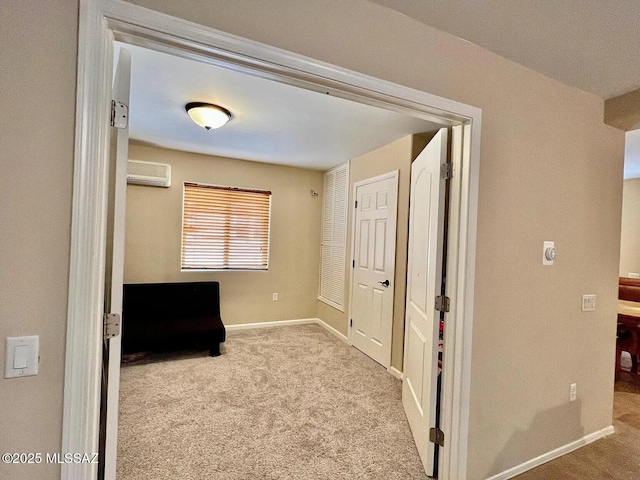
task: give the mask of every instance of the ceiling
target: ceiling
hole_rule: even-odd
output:
[[[434,130],[439,126],[422,120],[201,63],[127,45],[132,52],[131,139],[171,149],[325,170],[335,165],[368,152],[405,135]],[[457,36],[558,80],[606,99],[640,88],[640,0],[556,0],[548,2],[525,0],[370,0],[416,20]],[[192,101],[218,103],[231,111],[235,117],[222,129],[208,132],[193,124],[184,111],[184,105]],[[625,178],[640,177],[640,132],[628,132],[625,159]]]
[[[566,84],[576,87],[605,99],[617,96],[640,88],[640,0],[634,0],[477,0],[370,0],[416,20],[459,37]],[[640,178],[640,131],[626,133],[624,178]]]
[[[411,0],[371,0],[423,23],[452,34],[555,79],[606,99],[640,88],[640,1],[635,0]]]
[[[130,117],[130,139],[168,149],[324,170],[380,147],[406,135],[436,130],[439,126],[428,121],[370,106],[218,67],[130,45],[119,44],[130,51],[132,59]],[[204,102],[217,104],[229,110],[233,116],[230,122],[220,129],[207,131],[193,123],[185,111],[185,105],[190,102]]]

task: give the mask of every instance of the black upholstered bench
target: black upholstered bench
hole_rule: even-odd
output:
[[[218,282],[190,282],[188,283],[161,283],[125,284],[123,296],[122,335],[122,354],[128,354],[152,351],[166,351],[186,349],[208,349],[211,356],[220,356],[220,344],[226,340],[226,331],[220,316],[220,295]]]

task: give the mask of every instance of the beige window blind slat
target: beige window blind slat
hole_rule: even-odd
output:
[[[185,183],[184,188],[182,247],[181,264],[183,270],[219,270],[244,269],[266,270],[268,265],[271,192],[259,190]]]

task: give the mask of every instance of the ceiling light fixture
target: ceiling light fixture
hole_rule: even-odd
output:
[[[195,123],[207,130],[216,129],[221,127],[227,123],[232,117],[231,113],[226,109],[217,105],[199,102],[191,102],[186,105],[185,108],[188,114]]]

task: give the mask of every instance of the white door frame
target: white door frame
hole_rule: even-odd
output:
[[[399,183],[399,170],[395,170],[380,175],[362,180],[354,183],[351,194],[351,203],[347,205],[351,212],[357,209],[351,207],[356,199],[356,194],[358,187],[388,179],[396,179],[396,209],[395,214],[396,216],[394,237],[396,237],[393,260],[394,266],[393,286],[394,290],[393,306],[395,307],[395,260],[397,249],[397,223]],[[356,235],[356,213],[352,213],[351,225],[351,248],[350,265],[355,261]],[[349,300],[348,315],[351,320],[353,313],[354,268],[350,268]],[[393,340],[393,332],[392,330],[387,361],[387,370],[391,370],[391,360]],[[350,324],[348,327],[348,340],[350,345],[353,345],[352,337],[353,329]],[[393,325],[393,314],[392,317],[392,322],[391,329]]]
[[[480,144],[481,109],[368,76],[117,0],[80,0],[76,113],[69,289],[62,436],[62,453],[97,453],[99,426],[101,347],[105,269],[108,163],[108,136],[111,99],[114,39],[221,66],[254,75],[419,117],[447,126],[462,125],[458,130],[460,153],[454,160],[450,225],[450,251],[454,253],[449,279],[452,299],[445,350],[448,356],[444,369],[446,415],[448,437],[445,442],[446,452],[441,479],[466,479],[476,234]],[[94,480],[97,475],[97,465],[82,463],[61,465],[61,479]]]

